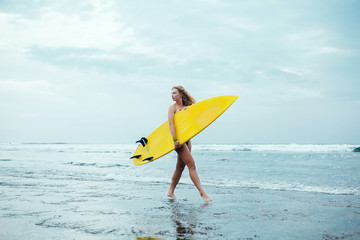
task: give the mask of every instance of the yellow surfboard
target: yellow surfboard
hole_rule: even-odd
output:
[[[194,104],[179,112],[174,115],[174,121],[177,137],[181,144],[185,143],[199,133],[213,122],[224,112],[229,108],[238,97],[233,95],[228,95],[224,96],[220,96],[207,99]],[[169,121],[165,121],[146,138],[143,138],[138,141],[140,143],[136,150],[131,158],[136,166],[142,165],[153,161],[165,155],[175,149],[168,122]]]

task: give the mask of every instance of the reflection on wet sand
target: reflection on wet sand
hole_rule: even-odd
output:
[[[171,219],[173,222],[176,229],[176,235],[177,239],[187,239],[189,240],[194,239],[194,234],[199,233],[207,235],[201,232],[201,229],[195,229],[203,224],[198,222],[198,214],[201,214],[204,208],[205,207],[209,206],[209,203],[205,203],[200,207],[195,207],[190,204],[182,204],[177,201],[169,200],[168,204],[170,207],[172,215],[171,214]]]
[[[149,232],[154,234],[141,235],[137,234],[137,240],[157,240],[174,239],[191,240],[212,238],[211,237],[216,233],[213,231],[219,229],[214,224],[208,221],[209,210],[207,207],[212,205],[208,203],[200,205],[188,203],[187,200],[183,201],[173,200],[171,199],[164,202],[166,206],[156,207],[152,209],[156,212],[156,216],[167,216],[167,220],[165,225],[155,225],[156,228],[149,231],[142,231],[142,233]],[[148,221],[153,222],[157,222],[153,217]]]
[[[164,239],[157,238],[143,237],[138,237],[137,240],[162,240]]]

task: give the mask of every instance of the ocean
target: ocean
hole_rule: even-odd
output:
[[[130,158],[137,146],[133,144],[67,144],[63,143],[45,144],[0,144],[0,239],[135,239],[293,239],[360,239],[360,153],[352,150],[360,145],[276,144],[197,144],[194,140],[192,152],[203,188],[213,200],[211,203],[204,203],[185,170],[175,193],[179,200],[170,200],[166,195],[176,163],[176,153],[173,152],[151,163],[141,166],[134,166]]]

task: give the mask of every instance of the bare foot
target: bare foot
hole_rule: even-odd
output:
[[[202,194],[201,195],[201,196],[205,202],[211,202],[212,200],[212,199],[208,197],[206,193]]]
[[[167,192],[169,193],[166,195],[174,200],[177,200],[176,195],[175,197],[174,193]]]

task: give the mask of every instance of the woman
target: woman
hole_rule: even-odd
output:
[[[180,179],[185,166],[185,164],[188,168],[190,177],[197,189],[198,189],[201,196],[205,202],[209,202],[213,200],[207,196],[207,195],[201,186],[199,177],[197,173],[195,163],[193,158],[191,154],[191,144],[190,140],[185,144],[181,145],[176,136],[176,132],[174,124],[174,114],[178,112],[187,109],[185,108],[192,104],[196,102],[187,91],[181,86],[176,86],[172,88],[172,98],[175,103],[169,107],[168,116],[168,120],[170,129],[174,142],[175,150],[178,154],[177,159],[177,163],[176,168],[172,177],[172,181],[167,195],[175,200],[178,198],[174,195],[174,191]]]

